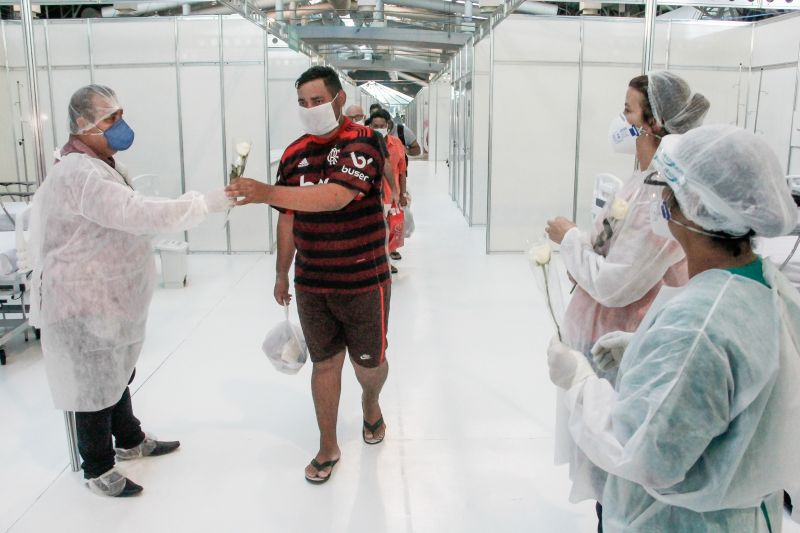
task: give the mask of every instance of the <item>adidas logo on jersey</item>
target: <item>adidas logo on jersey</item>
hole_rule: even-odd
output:
[[[302,168],[310,166],[309,165],[309,163],[306,157],[298,164],[298,168]]]

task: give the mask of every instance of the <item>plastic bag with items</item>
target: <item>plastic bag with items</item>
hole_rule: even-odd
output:
[[[410,206],[407,206],[402,208],[404,215],[404,238],[410,238],[413,233],[415,229],[414,217],[412,212]]]
[[[297,374],[308,358],[308,350],[302,330],[300,326],[289,321],[289,305],[284,306],[286,319],[269,331],[262,345],[262,350],[276,369],[284,374]]]

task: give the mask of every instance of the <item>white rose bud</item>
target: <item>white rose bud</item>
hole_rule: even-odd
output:
[[[546,241],[545,243],[538,245],[532,247],[529,252],[529,259],[532,264],[539,266],[545,265],[549,263],[551,258],[551,246]]]
[[[239,156],[243,158],[248,156],[249,152],[251,148],[251,144],[248,142],[241,142],[236,145],[236,150]]]
[[[619,198],[615,198],[611,206],[610,211],[610,216],[615,219],[620,220],[624,219],[627,213],[628,209],[628,202],[623,199]]]

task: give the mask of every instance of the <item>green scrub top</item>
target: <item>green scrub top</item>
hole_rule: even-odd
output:
[[[752,262],[743,266],[726,269],[724,269],[733,274],[747,278],[762,284],[767,287],[769,287],[769,285],[764,277],[763,270],[763,262],[761,257],[759,256]]]

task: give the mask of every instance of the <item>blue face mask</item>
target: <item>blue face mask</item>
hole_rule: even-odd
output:
[[[132,146],[134,139],[134,132],[123,119],[120,118],[109,128],[103,132],[110,148],[115,151],[124,151]]]

